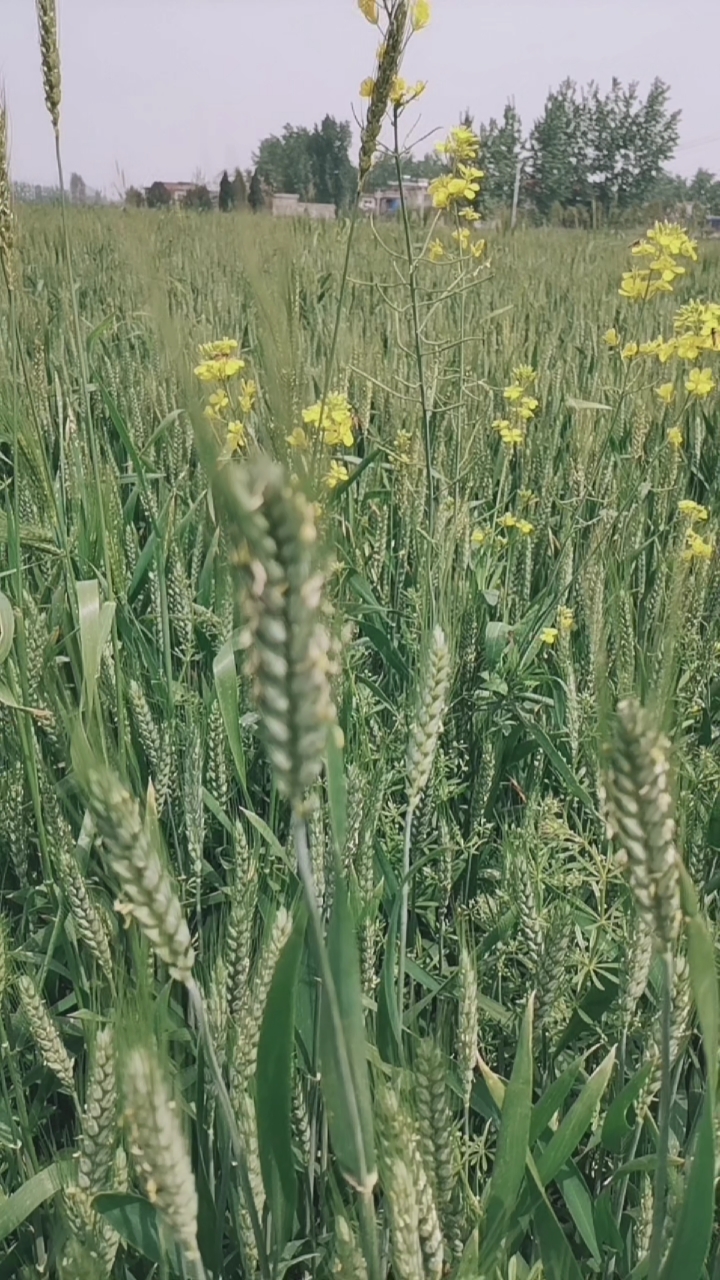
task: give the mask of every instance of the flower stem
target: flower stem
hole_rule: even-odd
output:
[[[669,1146],[671,1092],[672,1094],[670,1051],[672,1009],[673,963],[672,953],[668,949],[663,958],[663,994],[661,1032],[661,1086],[658,1121],[657,1165],[654,1192],[653,1216],[647,1276],[649,1280],[656,1280],[660,1270],[665,1219]]]

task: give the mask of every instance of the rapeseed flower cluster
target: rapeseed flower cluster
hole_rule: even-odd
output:
[[[354,443],[354,422],[352,409],[346,396],[338,392],[328,393],[324,407],[320,400],[302,412],[304,426],[295,428],[287,438],[287,443],[295,450],[304,451],[311,447],[314,439],[328,448],[351,448]],[[326,488],[332,491],[350,479],[350,474],[344,462],[332,458],[323,482]]]
[[[205,417],[223,436],[223,455],[226,459],[247,444],[246,421],[255,408],[258,391],[255,380],[243,378],[236,382],[245,367],[245,361],[239,357],[237,339],[224,338],[199,345],[200,362],[194,369],[195,375],[202,384],[215,384],[215,389],[208,394],[204,412]]]
[[[344,394],[335,392],[328,395],[324,407],[320,400],[302,412],[304,424],[320,433],[326,445],[332,448],[342,446],[349,448],[354,444],[353,415],[348,399]]]
[[[713,543],[699,535],[693,528],[687,530],[685,547],[682,553],[682,558],[687,562],[708,560],[712,557],[714,549]]]
[[[503,396],[508,405],[508,411],[512,417],[501,417],[494,420],[492,426],[498,433],[503,443],[511,450],[522,447],[524,443],[528,424],[534,417],[539,406],[539,400],[531,393],[536,379],[536,371],[530,366],[517,366],[513,371],[513,382],[504,388]]]
[[[677,361],[693,366],[682,375],[682,387],[687,394],[684,402],[705,400],[717,390],[718,377],[706,361],[720,352],[720,304],[696,299],[681,306],[674,315],[672,336],[659,335],[647,341],[623,341],[616,328],[607,329],[603,339],[610,350],[618,350],[623,361],[630,362],[643,357],[657,359],[662,366]],[[672,292],[673,281],[687,270],[678,259],[697,260],[697,244],[679,224],[662,222],[649,229],[645,237],[632,247],[632,254],[647,260],[647,267],[624,273],[619,291],[624,298],[641,301],[662,292]],[[677,377],[664,380],[654,390],[665,409],[676,403],[681,380]],[[683,433],[676,422],[667,432],[668,443],[676,450],[683,446]]]
[[[709,516],[708,509],[703,505],[699,504],[694,501],[686,498],[678,503],[678,512],[683,516],[690,520],[691,523],[706,522]]]
[[[436,151],[447,160],[450,171],[434,180],[429,187],[434,207],[440,210],[452,210],[468,221],[476,221],[478,216],[474,205],[480,190],[480,182],[485,173],[474,164],[479,155],[480,138],[467,126],[459,126],[451,130],[447,138],[437,146]]]
[[[660,293],[672,292],[674,279],[685,273],[686,268],[677,260],[681,258],[697,260],[697,243],[688,236],[686,230],[677,224],[666,222],[657,222],[631,249],[633,256],[648,260],[645,267],[636,267],[623,274],[619,294],[632,301],[643,301],[648,300]]]

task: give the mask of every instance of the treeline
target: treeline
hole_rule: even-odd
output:
[[[474,127],[481,138],[481,164],[485,174],[477,210],[490,217],[511,206],[515,198],[527,220],[582,224],[619,219],[651,204],[667,210],[689,201],[703,210],[720,213],[720,178],[702,168],[690,180],[673,175],[667,170],[678,144],[680,112],[669,108],[670,88],[657,78],[643,98],[635,82],[625,86],[615,78],[605,94],[594,81],[583,87],[568,78],[548,94],[541,115],[526,129],[512,99],[507,103],[500,118],[477,123],[468,111],[462,121]],[[159,208],[172,204],[199,211],[217,208],[224,212],[246,208],[261,209],[275,191],[296,194],[302,200],[333,204],[340,212],[353,201],[357,181],[351,124],[328,115],[312,128],[287,124],[280,135],[269,135],[258,144],[250,170],[223,174],[218,192],[198,180],[180,193],[157,181],[143,191],[130,187],[125,203]],[[403,177],[433,179],[443,172],[443,163],[434,150],[420,156],[409,153],[402,160]],[[381,153],[367,181],[368,190],[377,191],[397,181],[395,158]],[[76,204],[85,202],[85,184],[74,174]],[[21,195],[32,199],[27,187]]]

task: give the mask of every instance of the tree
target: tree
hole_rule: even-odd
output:
[[[485,175],[481,189],[481,196],[485,204],[509,206],[512,202],[518,165],[521,161],[523,153],[522,121],[511,99],[505,106],[501,124],[492,117],[488,124],[480,126],[479,135],[481,143],[480,154],[480,165]]]
[[[210,212],[213,208],[213,199],[206,185],[204,184],[196,184],[189,189],[183,197],[182,208],[187,211],[202,212]]]
[[[688,199],[712,213],[720,211],[720,180],[711,172],[705,169],[699,168],[688,185]]]
[[[248,204],[254,213],[261,211],[266,205],[265,193],[258,168],[256,168],[253,173],[249,188],[248,199]]]
[[[131,208],[142,208],[145,204],[145,197],[141,191],[133,186],[126,190],[124,198],[125,206]]]
[[[356,171],[349,154],[352,143],[352,132],[349,123],[337,121],[327,114],[319,126],[315,125],[309,140],[309,152],[316,200],[321,203],[333,203],[338,212],[349,203],[353,195],[357,179]]]
[[[234,190],[233,185],[229,177],[227,170],[224,170],[219,184],[218,205],[220,212],[229,212],[235,207]]]
[[[668,111],[669,86],[659,79],[654,80],[644,102],[639,96],[637,82],[631,82],[627,89],[614,77],[608,94],[601,96],[598,87],[591,82],[583,98],[587,125],[587,160],[592,194],[607,214],[616,208],[620,212],[648,201],[667,161],[671,159],[678,143],[680,111]]]
[[[546,217],[554,205],[566,207],[589,202],[587,109],[584,100],[578,98],[576,84],[567,78],[558,88],[548,94],[543,114],[534,124],[530,134],[527,191],[541,216]]]
[[[171,195],[164,183],[157,181],[145,190],[145,199],[148,208],[156,209],[161,208],[167,208],[171,203]]]
[[[245,208],[248,202],[248,194],[246,180],[241,170],[236,167],[231,184],[233,197],[233,207],[239,210]]]
[[[85,204],[87,197],[87,189],[84,181],[80,174],[73,172],[70,178],[70,199],[73,204]]]
[[[310,130],[303,126],[285,125],[282,136],[272,135],[262,140],[253,158],[259,178],[271,191],[295,194],[302,200],[333,204],[340,209],[351,198],[357,174],[350,158],[352,131],[349,123],[336,121],[332,116],[326,116],[321,123]]]

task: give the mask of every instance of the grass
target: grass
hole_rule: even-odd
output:
[[[541,231],[496,236],[478,273],[413,261],[409,294],[406,249],[424,241],[423,227],[357,226],[331,381],[327,386],[347,228],[253,218],[77,211],[68,220],[84,354],[79,358],[59,214],[22,210],[17,231],[20,284],[0,323],[0,618],[0,826],[3,909],[0,1142],[0,1276],[298,1275],[518,1277],[718,1275],[720,1255],[713,1215],[715,989],[713,978],[718,836],[717,666],[720,647],[720,561],[684,561],[683,498],[708,507],[703,537],[717,537],[718,400],[688,402],[679,451],[666,438],[677,415],[656,399],[657,365],[622,360],[601,335],[651,338],[690,296],[720,297],[720,256],[709,244],[671,297],[634,310],[616,292],[629,258],[624,237]],[[280,610],[291,638],[313,567],[294,534],[284,559],[282,518],[248,471],[276,548],[268,552],[253,519],[208,484],[204,391],[193,377],[198,343],[237,336],[259,395],[247,422],[250,458],[261,449],[297,471],[316,499],[330,613],[312,618],[333,637],[330,679],[344,745],[333,737],[309,815],[267,762],[266,666],[252,680],[243,664],[242,594],[232,568],[241,523],[255,561],[253,653],[261,647],[268,564],[281,562]],[[684,865],[682,930],[662,956],[617,866],[605,827],[602,787],[616,701],[636,695],[673,740],[672,781]],[[136,811],[94,802],[87,769],[115,770],[144,810],[145,835],[126,844],[141,877],[163,863],[195,945],[190,978],[184,939],[167,913],[147,919],[114,847]],[[354,411],[353,446],[334,449],[350,480],[329,493],[322,484],[330,452],[293,450],[285,439],[327,389],[346,394]],[[522,449],[508,451],[491,424],[507,411],[503,391],[521,364],[535,368],[538,406]],[[447,689],[431,674],[439,627],[450,649]],[[615,746],[611,764],[632,799],[638,778]],[[120,1049],[114,1073],[101,1058],[110,1026]],[[302,760],[303,684],[290,746]],[[120,882],[135,916],[112,912]],[[638,860],[654,870],[647,827]]]

